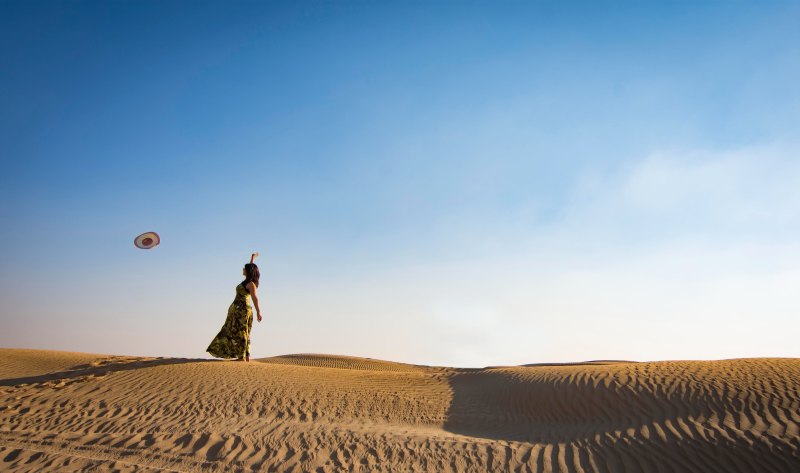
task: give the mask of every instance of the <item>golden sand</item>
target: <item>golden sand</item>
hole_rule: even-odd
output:
[[[800,359],[746,359],[715,361],[609,362],[467,369],[420,366],[351,357],[319,355],[289,355],[246,363],[188,359],[123,357],[49,351],[0,349],[0,471],[291,471],[304,472],[365,471],[680,472],[800,472]]]

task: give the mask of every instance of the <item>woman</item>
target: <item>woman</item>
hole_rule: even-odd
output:
[[[254,260],[259,254],[253,253],[249,264],[245,264],[243,271],[245,280],[236,287],[236,296],[229,308],[226,320],[220,331],[207,348],[207,352],[215,357],[222,358],[249,361],[250,349],[250,333],[253,321],[252,310],[248,302],[251,297],[256,310],[258,323],[262,320],[259,303],[256,291],[259,284],[260,272]]]

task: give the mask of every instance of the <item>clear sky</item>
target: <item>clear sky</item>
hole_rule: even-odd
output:
[[[220,327],[251,251],[261,252],[263,323],[253,326],[253,357],[310,352],[462,366],[601,359],[655,360],[800,355],[800,6],[800,2],[503,2],[4,2],[0,2],[0,327],[0,345],[118,354],[199,357]],[[159,231],[163,243],[154,250],[137,250],[131,240],[143,231]]]

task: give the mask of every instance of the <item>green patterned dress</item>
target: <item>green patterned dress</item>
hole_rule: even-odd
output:
[[[239,284],[236,288],[236,296],[229,308],[226,320],[222,328],[207,348],[207,352],[216,357],[230,359],[242,359],[250,355],[250,336],[253,320],[253,314],[250,305],[250,294],[243,285]]]

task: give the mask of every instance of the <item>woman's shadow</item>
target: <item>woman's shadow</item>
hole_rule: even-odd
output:
[[[85,364],[79,365],[60,371],[33,376],[0,379],[0,386],[18,386],[28,384],[35,384],[51,382],[66,381],[77,378],[94,377],[101,377],[114,372],[127,371],[169,365],[205,362],[215,362],[220,360],[180,358],[158,358],[148,359],[116,357]]]

